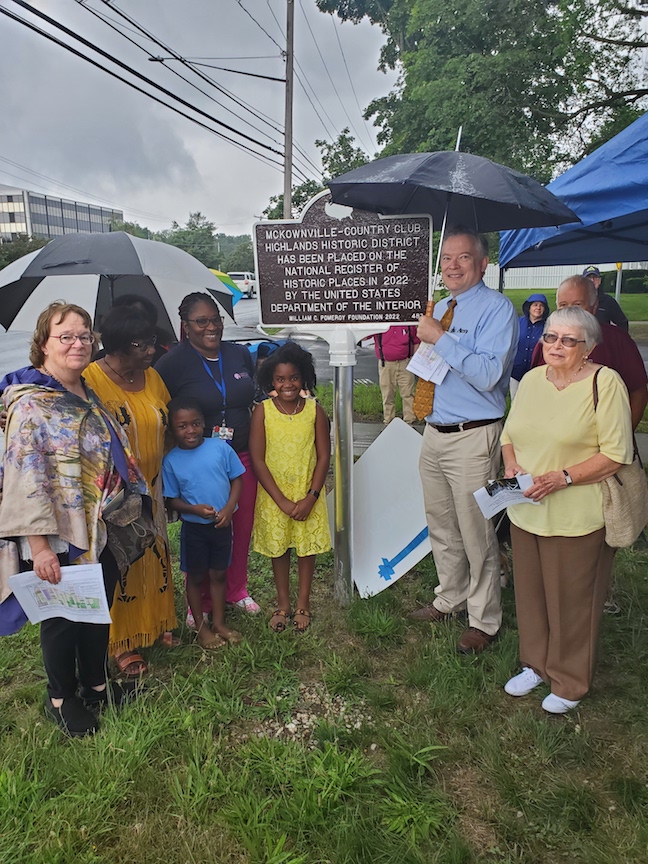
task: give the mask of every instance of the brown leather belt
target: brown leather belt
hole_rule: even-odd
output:
[[[465,431],[493,424],[501,421],[503,418],[491,418],[493,419],[488,419],[472,421],[468,421],[453,425],[444,425],[428,424],[441,433],[453,433]]]

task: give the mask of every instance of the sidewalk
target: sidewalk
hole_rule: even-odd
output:
[[[353,441],[354,455],[357,457],[361,455],[378,436],[384,428],[383,423],[354,422],[353,427],[354,443]],[[648,434],[644,433],[637,433],[636,437],[640,456],[645,465],[648,464]],[[423,423],[415,427],[421,432],[423,431]]]

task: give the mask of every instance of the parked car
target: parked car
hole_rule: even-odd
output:
[[[257,296],[257,286],[255,274],[248,272],[231,272],[227,274],[235,283],[237,287],[242,293],[244,297],[249,298]]]

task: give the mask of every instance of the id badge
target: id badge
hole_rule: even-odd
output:
[[[214,426],[212,434],[216,437],[220,438],[221,440],[228,441],[232,440],[234,433],[234,429],[230,427],[222,426]]]

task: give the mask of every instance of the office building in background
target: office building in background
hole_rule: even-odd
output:
[[[123,212],[101,206],[64,199],[23,189],[0,184],[0,243],[17,239],[21,235],[52,239],[63,234],[74,233],[102,233],[109,232],[114,221],[123,221]]]

